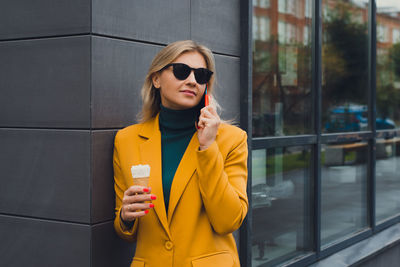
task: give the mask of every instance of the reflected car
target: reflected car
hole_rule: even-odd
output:
[[[344,106],[337,106],[332,108],[329,113],[329,118],[325,125],[325,132],[344,132],[361,131],[368,130],[368,109],[366,105],[351,104]],[[392,129],[397,128],[393,120],[386,118],[376,118],[376,130],[388,129]]]
[[[378,130],[391,129],[395,129],[396,127],[396,125],[394,121],[388,118],[383,118],[385,119],[379,118],[377,118],[376,121],[376,129]]]

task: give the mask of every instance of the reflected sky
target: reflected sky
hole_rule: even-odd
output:
[[[400,4],[399,0],[378,0],[376,1],[377,7],[396,7],[400,9]]]

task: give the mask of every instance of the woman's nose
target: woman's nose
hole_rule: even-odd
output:
[[[191,72],[186,80],[191,83],[196,83],[196,81],[195,76],[193,71],[191,71]]]

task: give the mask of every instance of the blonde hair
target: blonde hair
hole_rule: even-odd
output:
[[[142,123],[147,121],[155,117],[159,113],[161,100],[159,89],[156,89],[153,85],[153,76],[181,55],[188,52],[198,52],[203,56],[206,63],[207,68],[214,73],[209,81],[207,88],[207,92],[211,97],[210,105],[217,109],[219,105],[215,99],[214,92],[214,87],[216,78],[215,71],[215,62],[214,57],[210,49],[191,40],[186,40],[182,41],[178,41],[170,44],[161,50],[154,58],[150,66],[143,85],[141,91],[143,105],[141,113],[138,114],[138,120]]]

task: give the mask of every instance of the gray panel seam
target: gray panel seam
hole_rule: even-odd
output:
[[[31,216],[21,215],[9,213],[0,213],[0,217],[4,217],[15,218],[23,220],[30,220],[43,221],[49,223],[62,223],[75,225],[84,226],[91,226],[90,223],[85,223],[73,221],[63,220],[59,219],[55,219],[40,217]]]
[[[21,41],[27,41],[38,40],[47,39],[66,38],[70,38],[84,36],[90,36],[90,32],[86,32],[84,33],[74,34],[56,35],[50,35],[38,36],[26,37],[16,38],[2,39],[1,38],[0,43],[10,42]]]

